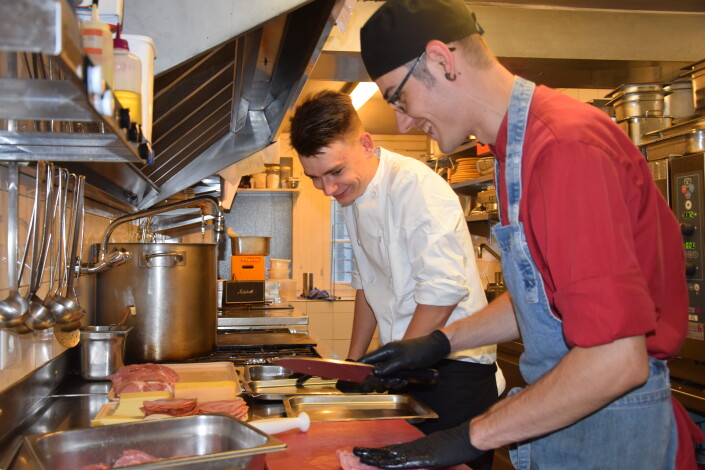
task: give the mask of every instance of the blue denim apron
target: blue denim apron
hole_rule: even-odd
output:
[[[650,376],[646,384],[578,422],[541,438],[522,443],[510,452],[513,465],[519,470],[538,469],[620,469],[674,469],[677,446],[677,434],[670,396],[669,374],[666,362],[650,358]],[[520,362],[520,371],[528,384],[532,384],[557,364],[570,349],[564,339],[561,321],[552,314],[547,298],[542,278],[531,256],[522,224],[519,220],[519,209],[522,192],[521,172],[523,145],[529,107],[534,89],[533,83],[516,76],[508,114],[507,156],[504,176],[507,195],[509,225],[498,224],[492,229],[502,251],[501,264],[504,278],[511,295],[524,347]],[[498,163],[495,164],[497,183],[500,177]],[[509,394],[517,393],[521,388],[514,388]]]

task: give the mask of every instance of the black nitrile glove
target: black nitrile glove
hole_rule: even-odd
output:
[[[391,342],[363,357],[360,362],[375,365],[375,375],[384,376],[405,369],[413,369],[430,367],[435,364],[450,353],[451,348],[449,340],[446,335],[439,330],[435,330],[429,335],[409,340]]]
[[[369,375],[363,383],[342,380],[338,380],[336,384],[336,388],[343,393],[358,393],[362,394],[375,392],[382,393],[396,384],[397,380],[390,380],[388,384],[386,379],[373,375]],[[353,362],[361,362],[348,358],[344,361]]]
[[[374,392],[384,392],[386,389],[383,387],[379,387],[374,384],[367,381],[361,383],[357,382],[348,381],[342,380],[338,380],[335,386],[338,390],[344,393],[358,393],[362,394]]]
[[[407,386],[410,382],[431,384],[437,382],[437,371],[426,369],[427,375],[423,377],[411,376],[403,371],[397,374],[393,374],[384,376],[371,375],[367,377],[363,383],[353,382],[338,380],[336,384],[336,388],[344,393],[369,393],[373,392],[382,393],[388,390],[398,390]],[[432,372],[436,374],[436,378],[429,378]]]
[[[378,448],[367,448],[355,447],[353,451],[363,463],[385,469],[434,468],[443,468],[475,460],[485,452],[475,448],[471,443],[469,437],[470,422],[468,421],[461,425],[441,431],[435,432],[429,435],[410,442]]]

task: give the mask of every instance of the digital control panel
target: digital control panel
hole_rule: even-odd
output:
[[[676,185],[678,189],[678,193],[675,197],[679,214],[677,214],[680,223],[686,257],[686,272],[695,292],[700,291],[699,287],[703,278],[702,260],[699,237],[702,232],[702,215],[700,206],[701,174],[693,173],[694,174],[679,175],[676,179]]]
[[[705,207],[705,154],[696,154],[674,158],[670,161],[671,179],[671,207],[680,224],[684,250],[686,257],[686,278],[689,294],[689,326],[687,338],[700,345],[697,356],[705,356],[705,348],[701,348],[705,340],[705,264],[703,248],[705,244],[705,215],[703,211]]]

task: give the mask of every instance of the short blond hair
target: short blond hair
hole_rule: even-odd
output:
[[[472,66],[481,69],[487,69],[493,64],[497,62],[497,60],[494,54],[482,36],[478,34],[473,34],[454,42],[457,46],[458,50],[462,52],[464,56]]]

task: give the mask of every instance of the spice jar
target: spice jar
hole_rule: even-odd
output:
[[[280,168],[278,165],[275,165],[267,167],[266,172],[266,185],[267,189],[275,189],[279,188],[280,176],[279,174]]]

